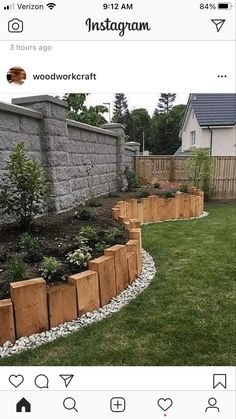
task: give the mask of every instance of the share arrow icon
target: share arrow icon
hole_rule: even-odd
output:
[[[226,20],[224,19],[212,19],[211,21],[215,24],[217,32],[221,32],[220,31],[224,24]]]
[[[66,388],[68,387],[72,380],[74,376],[75,375],[60,375],[60,376],[63,380]]]

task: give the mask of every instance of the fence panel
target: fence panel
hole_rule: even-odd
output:
[[[138,176],[143,183],[148,183],[152,180],[164,181],[169,180],[184,183],[190,183],[187,167],[187,163],[188,157],[164,156],[155,155],[157,156],[140,156],[136,157],[136,170]],[[219,157],[212,157],[214,162],[214,172],[212,180],[214,191],[214,197],[217,199],[236,199],[236,157],[227,157],[221,156]]]

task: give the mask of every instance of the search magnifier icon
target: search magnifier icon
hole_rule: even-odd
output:
[[[70,397],[67,398],[65,398],[63,402],[63,405],[65,409],[70,411],[71,410],[75,410],[77,413],[78,411],[76,407],[76,402],[74,398]]]

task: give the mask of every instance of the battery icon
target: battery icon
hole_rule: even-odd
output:
[[[232,8],[232,4],[230,3],[218,3],[218,9],[225,9],[230,10]]]

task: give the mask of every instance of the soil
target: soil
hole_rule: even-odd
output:
[[[33,237],[37,237],[40,241],[42,245],[42,256],[57,257],[63,264],[66,275],[63,280],[67,280],[67,275],[75,273],[66,261],[66,257],[69,252],[75,248],[73,241],[76,235],[80,233],[82,227],[89,226],[99,227],[103,230],[112,227],[118,227],[121,233],[116,243],[122,244],[126,243],[128,239],[128,232],[117,221],[112,219],[112,209],[118,200],[127,200],[133,198],[137,198],[141,191],[145,189],[152,195],[159,195],[163,194],[163,190],[149,186],[144,188],[137,188],[130,192],[124,192],[120,193],[115,197],[105,197],[99,198],[100,206],[95,208],[87,207],[94,218],[93,220],[81,220],[75,216],[76,208],[70,211],[58,214],[50,214],[36,218],[31,226],[30,233]],[[9,263],[16,257],[23,257],[24,255],[19,247],[19,242],[23,232],[16,224],[0,225],[0,299],[7,298],[10,296]],[[27,271],[27,277],[24,279],[40,277],[41,275],[40,269],[42,264],[41,260],[33,263],[26,263]],[[104,252],[92,251],[92,257],[99,257]],[[48,286],[55,285],[51,281]],[[62,282],[61,277],[57,283]],[[61,246],[59,251],[58,245]]]
[[[93,220],[79,220],[75,215],[76,209],[58,214],[49,214],[35,219],[30,230],[31,235],[38,238],[42,244],[43,256],[55,257],[65,263],[67,253],[71,251],[73,247],[73,241],[76,235],[80,233],[82,227],[87,226],[92,226],[104,229],[112,227],[117,227],[121,230],[121,234],[119,238],[119,244],[123,244],[127,242],[128,238],[128,233],[117,221],[112,219],[112,208],[118,200],[126,200],[137,196],[139,189],[136,189],[132,192],[123,192],[115,197],[102,197],[99,201],[102,205],[95,208],[91,208],[87,207],[94,218]],[[8,267],[10,262],[16,257],[23,257],[19,244],[20,238],[23,232],[16,224],[0,225],[0,299],[9,298],[10,294]],[[41,276],[40,270],[41,266],[41,261],[32,263],[26,263],[27,271],[27,277],[24,279],[35,278]],[[100,256],[103,252],[92,252],[93,258]],[[58,251],[58,244],[61,244],[63,251]],[[66,267],[67,275],[75,272],[68,271],[69,267]],[[151,189],[149,187],[149,192],[152,193]]]

